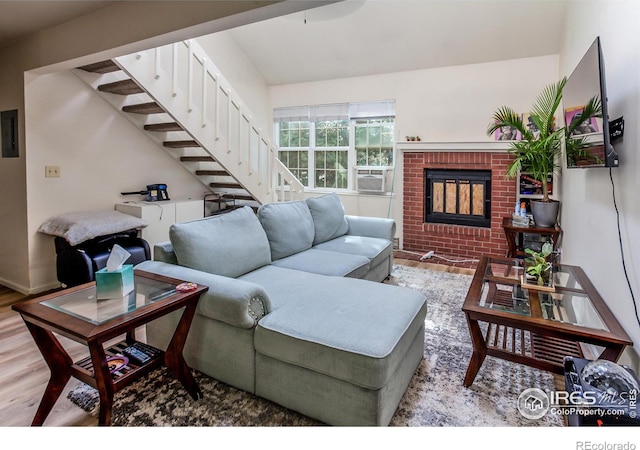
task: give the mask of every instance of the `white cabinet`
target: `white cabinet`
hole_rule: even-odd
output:
[[[170,201],[146,202],[129,202],[116,204],[116,210],[145,220],[149,225],[141,230],[141,237],[146,240],[151,248],[152,254],[154,245],[169,240],[169,229],[172,224],[190,221],[203,218],[203,200],[190,200],[176,201],[172,200]]]

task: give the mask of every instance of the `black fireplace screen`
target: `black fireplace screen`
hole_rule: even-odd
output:
[[[477,170],[455,170],[425,169],[425,222],[464,225],[482,227],[491,227],[491,171]]]

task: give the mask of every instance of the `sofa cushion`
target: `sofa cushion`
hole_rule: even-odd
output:
[[[393,255],[393,247],[391,242],[385,239],[360,236],[345,235],[317,245],[313,247],[314,249],[325,250],[354,255],[366,256],[370,261],[370,268],[374,268],[384,260]]]
[[[312,217],[307,204],[303,201],[272,203],[264,204],[259,207],[257,216],[265,231],[269,241],[271,252],[271,257],[274,261],[308,249],[313,245],[314,225]]]
[[[308,199],[306,201],[314,221],[315,229],[315,233],[313,243],[315,245],[335,238],[346,234],[348,230],[348,224],[346,220],[343,206],[341,201],[337,194],[333,193],[322,196]]]
[[[272,301],[273,310],[260,320],[255,332],[255,346],[257,352],[281,361],[331,376],[368,389],[378,389],[387,384],[423,326],[426,313],[426,298],[420,292],[406,288],[350,278],[329,277],[302,272],[291,278],[285,272],[280,276],[277,269],[281,272],[287,270],[271,266],[246,274],[246,279],[262,285]]]
[[[234,278],[271,263],[269,242],[263,229],[251,208],[247,206],[232,212],[184,223],[172,224],[169,234],[178,263],[183,266],[210,273]]]
[[[356,278],[362,278],[369,272],[369,259],[363,256],[347,254],[315,249],[312,248],[304,251],[273,262],[272,264],[281,267],[325,275]]]

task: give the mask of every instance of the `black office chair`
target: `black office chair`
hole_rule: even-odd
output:
[[[151,253],[149,245],[145,240],[139,237],[137,229],[97,237],[73,246],[66,240],[60,237],[55,237],[55,247],[57,255],[56,263],[58,280],[66,287],[70,287],[93,281],[95,281],[95,272],[105,267],[111,250],[116,243],[132,255],[124,262],[127,264],[136,264],[151,259]]]

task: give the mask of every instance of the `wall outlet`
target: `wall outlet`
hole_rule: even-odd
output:
[[[45,166],[45,177],[60,177],[60,166]]]

